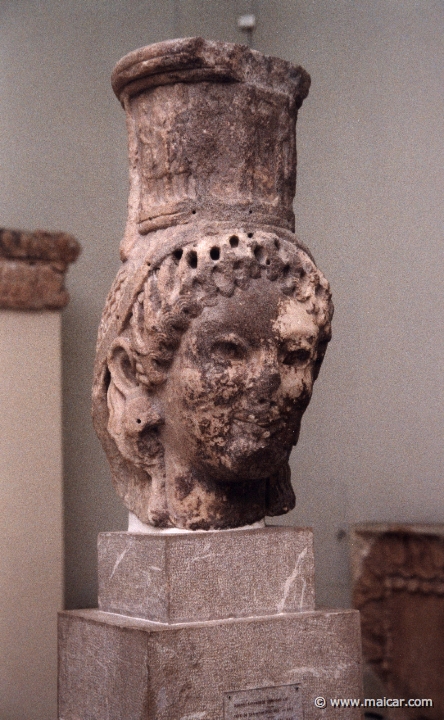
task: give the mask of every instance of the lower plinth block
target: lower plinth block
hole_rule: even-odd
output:
[[[321,720],[359,719],[360,708],[333,708],[330,703],[330,698],[358,698],[362,696],[362,680],[359,613],[353,610],[300,612],[261,617],[170,625],[94,610],[79,610],[60,613],[59,621],[59,720]],[[326,709],[315,706],[315,698],[326,698]]]

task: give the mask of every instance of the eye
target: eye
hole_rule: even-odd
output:
[[[310,359],[311,355],[310,351],[307,349],[299,348],[299,349],[287,352],[284,356],[282,361],[284,365],[292,366],[305,363]]]
[[[246,344],[239,338],[228,337],[219,339],[212,345],[212,353],[217,357],[222,360],[238,361],[246,358],[248,351]]]

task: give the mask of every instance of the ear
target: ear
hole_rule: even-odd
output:
[[[108,355],[107,363],[111,378],[111,382],[120,393],[126,397],[136,389],[138,385],[135,366],[136,364],[134,354],[127,341],[122,338],[118,338],[113,344]]]
[[[136,361],[134,353],[127,342],[120,338],[113,344],[108,357],[108,368],[111,376],[107,394],[107,404],[109,413],[108,424],[108,431],[116,443],[121,454],[136,465],[144,467],[144,458],[138,443],[141,434],[148,429],[158,427],[162,422],[161,415],[154,406],[153,399],[146,387],[137,381],[135,369]]]
[[[113,344],[108,355],[107,362],[108,368],[110,375],[110,380],[107,392],[107,403],[109,415],[108,424],[108,431],[116,442],[121,452],[124,450],[120,446],[120,441],[123,436],[125,408],[129,397],[137,390],[137,380],[135,372],[135,363],[132,351],[127,342],[123,339],[118,338]]]

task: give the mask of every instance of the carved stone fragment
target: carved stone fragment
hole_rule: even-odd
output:
[[[295,123],[298,109],[308,92],[309,77],[303,69],[237,45],[193,39],[164,42],[138,50],[121,59],[113,74],[113,86],[126,111],[129,134],[130,188],[127,229],[121,247],[122,265],[107,300],[99,330],[93,393],[93,416],[97,432],[107,453],[116,489],[130,511],[148,525],[193,529],[218,529],[242,526],[291,510],[295,501],[288,463],[331,333],[332,306],[329,286],[307,249],[295,239],[292,204],[296,177]]]
[[[363,652],[364,659],[382,682],[386,697],[434,701],[432,706],[396,707],[392,710],[383,708],[388,717],[403,720],[440,720],[444,714],[444,526],[404,525],[381,525],[363,524],[354,527],[352,535],[353,606],[361,612]]]
[[[69,296],[64,286],[64,278],[68,265],[76,260],[80,252],[80,245],[72,236],[65,233],[51,233],[39,230],[32,232],[4,229],[0,229],[0,308],[7,309],[34,310],[63,308],[69,302]]]

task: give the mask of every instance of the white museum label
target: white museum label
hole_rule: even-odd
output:
[[[228,692],[224,693],[224,720],[303,720],[302,697],[300,685],[283,685],[277,686]]]

